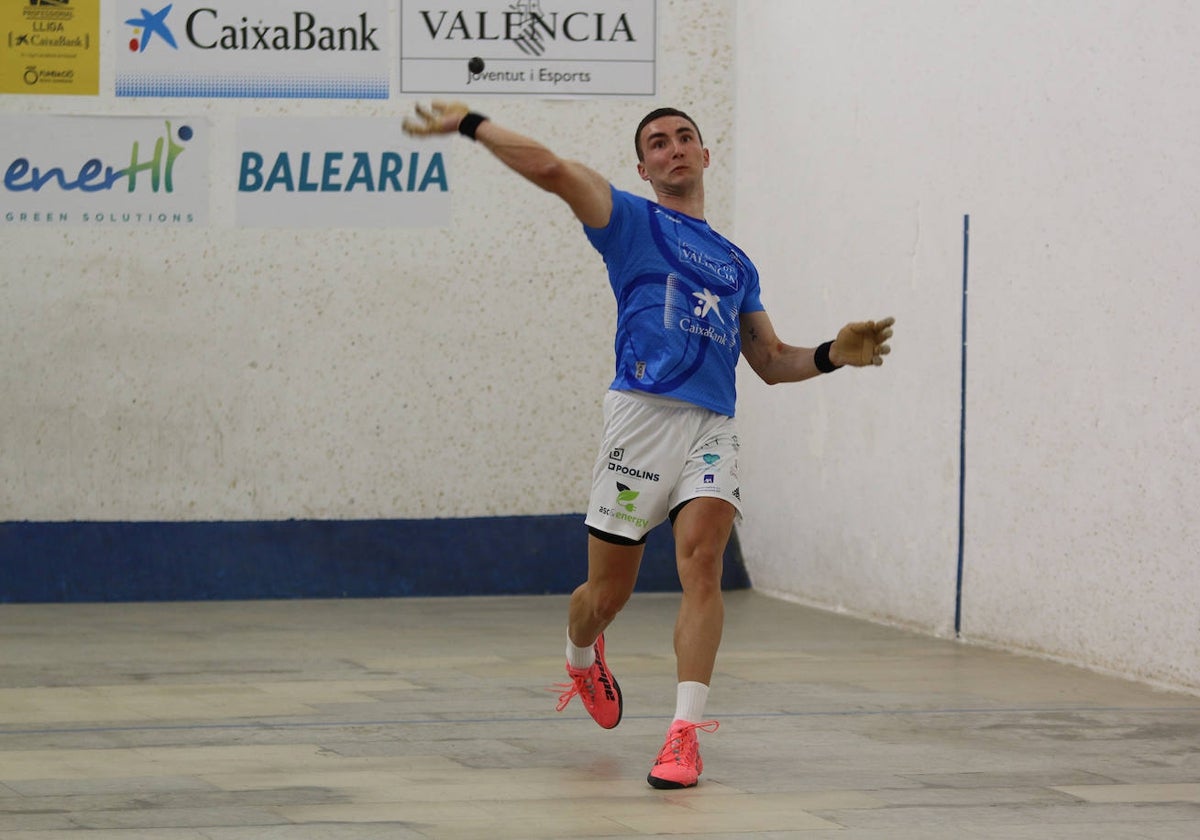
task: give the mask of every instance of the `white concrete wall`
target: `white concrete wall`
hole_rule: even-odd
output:
[[[784,339],[815,344],[848,319],[894,314],[898,320],[893,356],[882,370],[843,371],[816,383],[771,389],[743,378],[744,477],[751,513],[740,535],[754,585],[781,595],[948,635],[953,632],[957,556],[963,215],[971,218],[963,638],[1038,653],[1163,684],[1200,689],[1200,429],[1200,378],[1193,369],[1200,257],[1200,52],[1200,8],[1195,3],[1079,0],[1052,3],[783,0],[738,3],[737,236],[762,268],[768,306]]]
[[[763,270],[767,306],[785,339],[814,344],[850,318],[897,315],[896,353],[882,371],[844,371],[817,383],[770,389],[743,375],[743,474],[749,514],[740,534],[755,585],[784,596],[947,635],[953,632],[958,531],[962,215],[972,219],[964,636],[1174,685],[1200,687],[1197,378],[1190,370],[1197,301],[1200,75],[1198,6],[1188,2],[957,2],[660,0],[659,96],[579,102],[495,98],[473,104],[637,190],[629,133],[650,106],[675,103],[698,118],[715,162],[708,176],[709,218],[748,249]],[[237,231],[231,227],[232,195],[214,205],[213,226],[201,230],[105,232],[76,228],[0,226],[0,520],[409,518],[581,512],[599,424],[599,397],[610,376],[612,305],[602,266],[565,210],[463,141],[454,151],[454,225],[444,230]],[[106,92],[96,99],[0,97],[0,113],[205,114],[220,138],[212,160],[230,155],[238,115],[395,115],[411,102],[116,101]]]
[[[602,263],[563,204],[522,181],[464,139],[452,151],[453,225],[442,230],[235,230],[232,192],[215,189],[212,225],[202,229],[140,231],[4,224],[0,311],[0,520],[244,520],[298,518],[418,518],[583,512],[600,425],[600,399],[612,375],[612,297]],[[733,3],[659,0],[658,96],[573,101],[488,96],[472,105],[599,169],[624,188],[644,190],[635,170],[632,133],[642,115],[662,103],[693,109],[714,149],[731,147]],[[216,137],[211,160],[232,173],[237,117],[245,115],[392,117],[410,110],[414,100],[398,96],[387,102],[114,99],[112,92],[114,36],[107,11],[100,97],[0,97],[0,113],[206,115]],[[716,223],[732,224],[732,165],[714,168],[711,209]]]

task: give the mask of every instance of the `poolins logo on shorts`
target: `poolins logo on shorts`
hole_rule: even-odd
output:
[[[609,456],[608,470],[622,474],[629,477],[654,482],[660,481],[660,474],[634,467],[630,467],[620,463],[624,456],[624,446],[614,448],[610,451]],[[634,498],[638,495],[634,492]]]
[[[633,478],[653,482],[659,482],[661,477],[659,473],[651,472],[634,467],[630,467],[617,462],[610,460],[608,464],[608,470]]]

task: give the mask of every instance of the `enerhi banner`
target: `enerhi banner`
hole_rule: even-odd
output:
[[[207,225],[209,202],[209,127],[203,118],[180,116],[158,117],[119,117],[13,115],[0,117],[0,167],[4,173],[0,199],[0,223],[15,224],[116,226],[129,227]]]

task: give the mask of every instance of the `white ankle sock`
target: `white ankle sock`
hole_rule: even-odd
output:
[[[704,719],[704,710],[710,687],[700,682],[686,681],[677,684],[677,702],[675,714],[675,720],[682,720],[692,723],[701,723]]]
[[[568,665],[573,668],[579,669],[588,668],[594,663],[595,659],[594,643],[586,647],[580,647],[576,646],[568,635],[566,647],[566,657]]]

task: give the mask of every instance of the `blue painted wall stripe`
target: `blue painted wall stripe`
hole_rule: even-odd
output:
[[[0,522],[0,603],[336,598],[570,593],[586,576],[586,531],[581,514],[539,516],[421,520],[318,520],[189,522]],[[667,523],[650,534],[637,591],[678,591],[673,542]],[[750,586],[735,539],[726,555],[723,585],[730,590]]]
[[[957,561],[954,626],[956,637],[961,636],[962,626],[962,598],[964,567],[965,502],[966,439],[967,408],[966,401],[967,388],[968,312],[968,273],[969,251],[969,215],[963,215],[963,240],[961,353],[960,414],[960,442],[959,451],[960,459]]]

